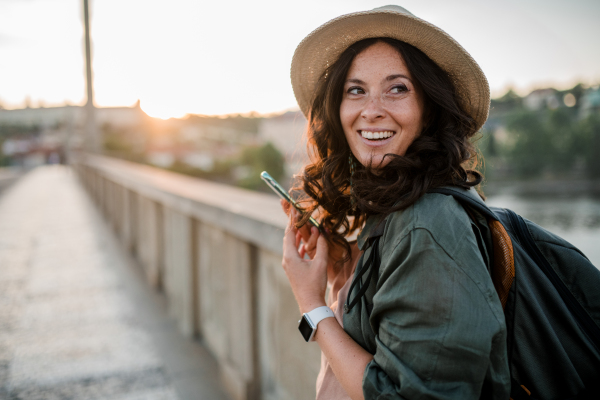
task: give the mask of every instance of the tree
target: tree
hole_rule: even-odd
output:
[[[539,114],[531,111],[520,110],[509,117],[507,127],[513,136],[514,143],[507,155],[517,175],[524,177],[532,177],[537,176],[551,164],[553,149],[552,143],[549,139],[549,133]]]
[[[256,190],[266,189],[266,187],[260,178],[260,172],[267,171],[275,180],[280,180],[284,174],[285,160],[281,153],[269,142],[260,147],[248,147],[243,151],[238,168],[243,168],[243,173],[237,183],[239,186]]]
[[[589,145],[589,139],[582,136],[580,127],[576,120],[576,115],[573,109],[559,108],[555,110],[532,111],[528,110],[520,110],[508,116],[507,127],[512,136],[513,143],[506,155],[508,163],[513,167],[516,174],[522,177],[536,177],[549,172],[554,176],[560,176],[569,175],[576,163],[585,153],[584,149]]]
[[[581,122],[579,147],[581,152],[584,156],[587,176],[592,179],[600,179],[600,114],[593,114]]]

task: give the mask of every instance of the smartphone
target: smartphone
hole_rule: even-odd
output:
[[[293,206],[301,213],[304,213],[300,207],[283,188],[280,184],[265,171],[260,174],[262,180],[280,197],[288,202]],[[313,217],[309,217],[309,222],[320,230],[320,225]]]

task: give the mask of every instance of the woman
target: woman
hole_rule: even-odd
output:
[[[309,141],[313,151],[313,162],[305,167],[300,188],[308,195],[307,213],[301,216],[282,203],[291,218],[284,239],[283,265],[302,314],[301,331],[319,344],[323,355],[317,386],[317,399],[349,398],[354,399],[445,399],[508,398],[510,382],[506,352],[506,330],[502,308],[488,272],[489,229],[479,215],[469,215],[452,197],[426,192],[440,186],[474,187],[482,180],[478,174],[465,169],[475,162],[475,150],[469,141],[486,120],[489,108],[489,89],[483,73],[466,51],[444,32],[395,5],[348,15],[333,19],[313,32],[298,46],[292,64],[292,82],[298,103],[309,120]],[[305,223],[312,212],[320,213],[324,234]],[[345,237],[362,227],[358,240],[349,244]],[[328,284],[330,288],[328,305],[324,297]]]

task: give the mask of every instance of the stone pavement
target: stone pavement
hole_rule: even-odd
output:
[[[174,322],[166,316],[164,298],[150,290],[145,284],[140,270],[119,246],[69,169],[61,166],[45,166],[31,171],[2,193],[0,200],[0,399],[86,399],[137,400],[206,399],[227,400],[219,384],[218,369],[214,360],[200,344],[186,339],[177,332]]]
[[[24,173],[24,169],[5,167],[0,167],[0,192],[9,187],[13,183]]]

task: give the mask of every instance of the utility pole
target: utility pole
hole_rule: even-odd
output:
[[[91,52],[90,27],[89,20],[89,11],[88,0],[83,0],[85,34],[86,75],[87,97],[86,108],[86,119],[85,146],[88,151],[95,153],[99,153],[101,149],[100,144],[99,132],[96,124],[94,98],[93,91]]]

